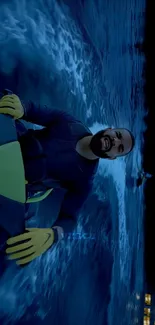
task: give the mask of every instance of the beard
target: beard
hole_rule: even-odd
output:
[[[105,135],[105,131],[103,130],[102,130],[98,132],[92,137],[89,147],[90,145],[90,148],[94,155],[100,158],[109,158],[108,153],[111,150],[112,146],[112,141],[109,135]],[[108,149],[107,150],[103,150],[102,148],[102,144],[101,139],[105,137],[107,139],[108,139],[109,144],[110,144]]]

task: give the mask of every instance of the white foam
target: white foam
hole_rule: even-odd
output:
[[[89,55],[85,53],[86,45],[83,41],[82,34],[67,9],[63,4],[59,5],[55,0],[46,1],[46,6],[42,0],[33,1],[33,5],[28,1],[25,0],[19,1],[14,0],[5,4],[1,4],[0,19],[0,68],[3,73],[11,74],[18,63],[19,59],[23,61],[27,67],[33,70],[33,65],[38,67],[41,71],[43,78],[48,78],[48,80],[53,79],[54,75],[59,75],[64,77],[66,82],[69,86],[70,92],[80,97],[84,104],[86,104],[87,98],[84,81],[84,77],[88,72],[91,65],[91,53],[89,50]]]

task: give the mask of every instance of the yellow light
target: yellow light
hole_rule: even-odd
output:
[[[150,325],[150,317],[148,316],[144,316],[143,324],[146,325]]]
[[[151,304],[151,295],[149,294],[145,294],[145,302],[148,306],[149,305]]]
[[[150,325],[150,320],[146,321],[148,320],[144,320],[143,323],[145,325]]]
[[[151,311],[150,308],[144,308],[144,314],[148,316],[150,316]]]

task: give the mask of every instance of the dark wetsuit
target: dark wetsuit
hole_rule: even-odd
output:
[[[76,147],[77,141],[85,136],[92,135],[91,131],[79,121],[72,116],[63,111],[53,110],[46,107],[37,106],[30,102],[28,104],[24,104],[24,109],[25,113],[23,119],[30,122],[43,126],[44,128],[40,130],[35,130],[21,137],[20,136],[20,129],[17,121],[17,131],[19,128],[19,140],[21,144],[25,168],[26,178],[30,184],[39,180],[45,180],[51,178],[56,181],[58,180],[61,186],[67,190],[63,200],[58,218],[55,224],[63,227],[64,231],[70,232],[75,226],[78,214],[90,191],[93,177],[97,169],[99,160],[89,160],[79,155],[76,151]],[[37,155],[37,145],[41,151],[41,156]],[[34,142],[37,138],[37,144]]]

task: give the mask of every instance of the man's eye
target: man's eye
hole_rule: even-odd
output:
[[[116,132],[116,135],[119,140],[120,138],[121,140],[122,136],[120,132]]]

